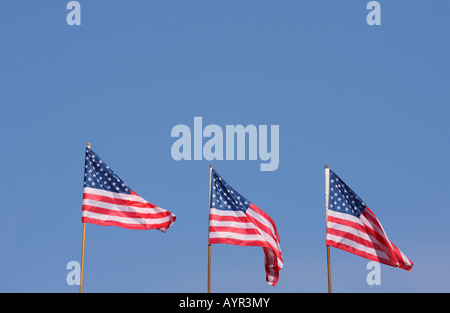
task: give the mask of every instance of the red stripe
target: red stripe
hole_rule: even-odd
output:
[[[351,246],[347,245],[343,243],[336,242],[332,240],[327,239],[326,241],[326,245],[341,249],[364,258],[375,261],[392,266],[394,266],[390,260],[388,259],[383,259],[373,255],[357,249]]]
[[[142,208],[156,208],[158,207],[148,202],[143,202],[127,200],[110,197],[92,194],[88,193],[84,193],[83,195],[83,199],[87,199],[99,201],[107,203],[120,205],[137,207]]]
[[[258,207],[252,203],[251,203],[249,207],[251,209],[264,218],[271,224],[275,233],[275,235],[278,239],[279,236],[278,235],[277,229],[275,224],[269,215],[268,215]],[[271,233],[271,232],[272,231],[268,232]]]
[[[234,227],[216,226],[210,226],[209,228],[209,232],[219,232],[236,233],[241,234],[256,235],[254,234],[258,235],[260,234],[256,229],[250,228],[240,228]]]
[[[373,212],[367,207],[366,208],[362,214],[366,217],[371,224],[372,228],[374,225],[378,228],[380,232],[376,232],[372,231],[369,227],[368,231],[372,232],[376,235],[376,239],[381,242],[380,243],[386,247],[385,251],[388,256],[393,264],[398,264],[397,255],[396,257],[395,253],[392,248],[392,244],[388,239],[385,234],[383,228]]]
[[[263,231],[271,237],[276,243],[278,245],[280,244],[278,238],[274,237],[273,233],[272,233],[270,228],[264,225],[260,222],[249,216],[249,220],[250,218],[254,224],[257,224],[257,228],[259,231]],[[277,247],[273,247],[269,242],[267,242],[268,246],[269,247],[274,250],[277,257],[281,259],[282,259],[281,251],[279,251]]]
[[[259,221],[247,214],[246,213],[246,217],[227,216],[223,216],[214,214],[210,214],[210,220],[221,221],[241,222],[250,223],[254,224],[258,230],[263,231],[269,235],[277,244],[279,244],[279,240],[277,232],[276,227],[272,219],[264,212],[253,204],[252,203],[249,207],[258,214],[259,214],[269,222],[272,226],[277,237],[275,237],[271,229],[267,226],[263,224]],[[254,246],[253,242],[258,242],[257,246],[261,246],[270,248],[275,251],[276,256],[282,260],[282,255],[278,248],[274,247],[268,242],[264,241],[266,243],[260,245],[261,241],[246,241],[234,239],[224,238],[211,238],[209,243],[223,243],[234,244],[244,246]]]
[[[85,223],[89,223],[96,224],[102,226],[116,226],[129,229],[143,230],[152,229],[169,228],[172,223],[175,222],[176,218],[174,215],[173,218],[167,222],[163,223],[155,224],[131,224],[123,223],[115,221],[105,221],[87,217],[82,217],[82,222]]]
[[[272,249],[277,257],[282,261],[282,253],[277,248],[272,246],[270,243],[265,240],[246,240],[234,239],[223,237],[216,237],[214,238],[210,238],[210,243],[222,243],[239,245],[244,246],[257,246],[266,247]],[[213,227],[220,235],[224,235],[220,229],[221,228],[226,229],[230,229],[224,232],[244,234],[260,234],[257,229],[245,229],[232,227],[210,226],[209,231],[212,232]],[[275,240],[277,243],[279,241]],[[250,232],[245,231],[247,230]]]
[[[359,244],[376,250],[380,250],[382,251],[384,250],[380,249],[379,245],[374,242],[367,240],[353,234],[343,231],[328,227],[327,230],[327,234],[333,235],[351,240]]]
[[[266,241],[248,240],[242,240],[231,238],[209,238],[209,243],[212,244],[217,244],[221,243],[226,244],[230,244],[242,246],[258,246],[272,248]]]
[[[272,225],[274,233],[272,231],[267,225],[265,225],[258,220],[249,215],[247,215],[249,220],[254,224],[255,224],[258,229],[264,232],[274,239],[275,242],[279,243],[279,241],[277,231],[275,226],[273,222],[270,218],[270,217],[265,214],[261,216],[269,221],[268,222]],[[251,203],[251,208],[257,213],[261,215],[260,212],[261,212],[265,213],[255,206],[253,206],[253,208]],[[257,210],[254,209],[256,208]]]
[[[278,266],[278,261],[276,255],[276,250],[266,248],[262,248],[265,254],[265,263],[266,277],[266,281],[269,282],[269,277],[271,276],[272,277],[272,281],[271,285],[274,286],[276,285],[279,279],[279,270],[282,268]],[[272,255],[273,262],[271,264],[269,261],[269,254],[273,254]]]
[[[383,229],[379,221],[373,213],[367,206],[366,208],[362,214],[369,222],[373,229],[379,228],[379,231],[373,230],[369,228],[368,230],[378,235],[377,239],[384,242],[384,243],[388,248],[389,246],[389,241],[385,236]]]
[[[171,213],[167,211],[155,213],[146,213],[132,212],[112,210],[89,205],[83,205],[82,207],[82,211],[88,211],[90,212],[102,214],[110,216],[115,216],[131,218],[138,218],[150,219],[163,218],[168,216],[172,214]]]
[[[408,265],[404,263],[402,255],[399,249],[391,242],[385,236],[383,229],[379,221],[371,210],[367,207],[363,212],[368,211],[364,215],[367,219],[372,227],[377,226],[382,233],[377,232],[367,226],[366,227],[351,221],[335,217],[328,215],[328,221],[343,225],[348,226],[365,233],[374,239],[373,246],[370,246],[368,241],[352,234],[334,229],[330,227],[327,228],[327,233],[338,236],[350,239],[360,244],[383,252],[387,255],[389,259],[374,256],[343,243],[339,243],[332,240],[327,239],[326,244],[349,252],[359,256],[385,264],[390,266],[402,268],[411,271],[413,265]]]
[[[247,217],[245,216],[239,216],[241,217],[233,216],[223,216],[214,214],[210,214],[210,220],[221,221],[230,221],[235,222],[248,223],[249,221]]]
[[[386,239],[378,233],[374,232],[373,230],[368,227],[364,227],[363,225],[345,219],[339,218],[329,215],[328,216],[328,221],[331,222],[350,227],[367,234],[372,237],[376,240],[379,241],[380,246],[388,255],[390,250],[388,246],[384,245],[386,244]]]
[[[403,256],[401,252],[393,243],[392,245],[393,249],[398,261],[399,267],[405,269],[409,271],[411,271],[413,264],[404,254]],[[409,264],[405,263],[404,259],[405,257]]]

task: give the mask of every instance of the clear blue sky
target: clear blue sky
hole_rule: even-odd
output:
[[[415,263],[411,272],[381,265],[381,286],[370,286],[366,284],[367,260],[332,247],[331,258],[333,290],[337,292],[450,292],[450,269],[448,182],[450,94],[450,1],[381,1],[381,26],[369,26],[366,22],[366,1],[178,1],[81,1],[81,26],[66,25],[66,1],[3,1],[0,7],[0,215],[0,292],[78,292],[78,287],[66,284],[66,263],[81,260],[82,225],[81,220],[84,150],[87,143],[134,191],[151,202],[176,214],[178,219],[167,232],[131,230],[87,224],[84,292],[206,292],[209,161],[173,161],[170,151],[174,139],[170,135],[173,126],[184,123],[193,129],[193,116],[202,116],[204,124],[280,125],[280,165],[275,172],[260,172],[259,161],[213,161],[214,167],[229,184],[271,216],[277,225],[285,264],[276,288],[266,284],[262,248],[221,245],[212,246],[212,292],[327,292],[324,193],[324,164],[328,164],[366,203],[379,218],[390,239]]]

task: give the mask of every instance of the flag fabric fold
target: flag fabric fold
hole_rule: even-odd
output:
[[[373,261],[411,271],[413,264],[409,258],[403,253],[388,239],[387,235],[378,219],[375,215],[358,196],[353,190],[346,185],[335,173],[330,170],[329,181],[329,205],[327,215],[327,224],[326,245],[338,248]]]
[[[262,246],[265,256],[266,281],[273,286],[277,284],[279,277],[279,272],[284,264],[280,247],[280,242],[276,226],[272,219],[268,215],[255,205],[241,195],[224,181],[216,171],[212,168],[211,185],[211,203],[209,219],[209,244],[230,244],[242,246]]]
[[[82,214],[82,222],[95,224],[103,226],[116,226],[129,229],[157,229],[164,232],[175,222],[176,216],[170,212],[150,203],[138,195],[115,174],[109,166],[105,164],[93,150],[88,147],[86,148]]]

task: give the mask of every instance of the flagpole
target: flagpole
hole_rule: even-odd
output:
[[[326,229],[327,227],[328,216],[329,198],[329,170],[328,165],[325,165],[325,199],[326,219]],[[327,252],[327,263],[328,283],[328,292],[331,293],[331,279],[330,258],[330,246],[326,244]]]
[[[83,222],[83,226],[82,241],[82,249],[81,260],[80,279],[80,293],[84,292],[83,291],[83,282],[84,264],[85,245],[85,238],[86,224],[87,223]],[[91,145],[89,142],[87,146],[90,150]]]
[[[210,168],[210,172],[209,191],[209,205],[208,224],[208,283],[207,290],[209,294],[211,291],[211,245],[209,242],[209,233],[210,235],[209,228],[210,211],[211,207],[211,191],[212,175],[212,171],[213,167],[211,163]]]
[[[80,282],[80,293],[84,292],[83,291],[83,280],[84,262],[85,242],[85,237],[86,223],[83,223],[83,231],[82,244],[82,248],[81,265]]]

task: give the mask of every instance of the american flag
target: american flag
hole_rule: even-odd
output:
[[[138,195],[113,172],[110,167],[105,164],[93,150],[88,147],[86,148],[82,214],[82,222],[95,224],[105,226],[116,226],[129,229],[157,229],[164,232],[169,228],[176,219],[174,214],[150,203]]]
[[[209,219],[209,244],[215,244],[222,243],[243,246],[262,246],[265,256],[266,281],[273,286],[277,284],[279,277],[279,272],[283,266],[283,262],[279,238],[275,224],[269,216],[255,205],[238,193],[224,181],[214,169],[212,169],[211,194],[211,203]]]
[[[333,172],[329,169],[329,202],[327,222],[327,226],[326,245],[335,247],[371,260],[391,266],[405,269],[411,271],[413,264],[388,238],[380,222],[376,216],[356,194]]]

